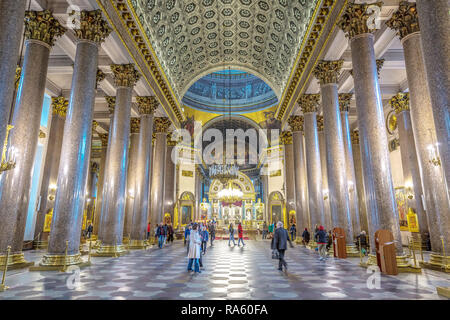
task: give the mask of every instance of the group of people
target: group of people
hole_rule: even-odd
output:
[[[206,252],[208,240],[210,240],[212,247],[215,236],[215,232],[216,224],[213,220],[207,223],[192,223],[185,227],[184,241],[185,247],[187,244],[187,254],[189,260],[187,270],[189,271],[193,271],[196,273],[201,273],[200,268],[203,268],[202,257]]]
[[[229,246],[231,245],[231,241],[233,241],[233,245],[235,246],[236,245],[234,237],[235,231],[234,227],[232,223],[230,223],[229,228],[229,240],[228,244]],[[239,223],[238,226],[238,246],[240,246],[241,241],[242,243],[242,245],[245,246],[245,244],[243,240],[243,228],[241,223]]]
[[[167,244],[165,243],[172,243],[174,239],[174,230],[172,224],[162,223],[161,223],[156,227],[155,232],[155,238],[158,243],[158,247],[161,249],[162,248]],[[149,222],[147,230],[148,237],[149,239],[150,233],[150,224]]]

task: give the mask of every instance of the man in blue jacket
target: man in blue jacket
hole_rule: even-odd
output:
[[[325,231],[323,226],[320,226],[318,230],[315,235],[315,239],[316,239],[318,245],[318,249],[320,256],[319,260],[322,261],[324,261],[325,260],[327,256],[326,247],[328,241],[327,237],[328,238],[326,231]]]
[[[200,233],[200,235],[202,239],[202,243],[201,248],[204,255],[206,252],[207,243],[209,236],[209,234],[205,225],[204,227],[203,225],[202,230]]]

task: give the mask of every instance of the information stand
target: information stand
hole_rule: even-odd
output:
[[[396,252],[393,234],[388,230],[379,230],[375,232],[375,243],[376,247],[377,263],[382,273],[390,275],[397,275],[398,273],[396,257]]]
[[[344,229],[337,227],[333,229],[333,241],[334,257],[340,258],[343,259],[347,258],[346,247],[346,238]]]

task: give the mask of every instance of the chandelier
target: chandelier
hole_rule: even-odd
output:
[[[209,167],[209,177],[212,179],[216,179],[218,180],[224,185],[231,180],[237,179],[239,176],[239,167],[234,164],[221,164],[219,165],[213,165]]]
[[[243,192],[240,190],[233,188],[232,185],[231,180],[228,184],[228,187],[219,191],[218,196],[221,201],[227,203],[234,203],[243,199]]]

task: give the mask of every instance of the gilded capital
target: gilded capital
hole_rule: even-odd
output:
[[[103,148],[107,147],[108,143],[108,133],[105,134],[99,133],[99,136],[101,140],[102,146]]]
[[[111,65],[111,70],[113,71],[115,84],[118,87],[134,87],[135,85],[138,81],[140,77],[139,73],[138,73],[133,64],[122,64],[120,65]]]
[[[106,75],[102,70],[98,69],[97,71],[96,78],[96,88],[98,87],[99,83],[103,81],[106,77]]]
[[[409,93],[398,93],[398,94],[391,98],[389,102],[390,106],[394,109],[397,114],[401,113],[403,111],[408,111],[410,110],[409,101]]]
[[[353,94],[351,93],[342,93],[344,94],[339,94],[339,103],[340,111],[343,112],[348,112],[350,108],[351,98],[352,100]]]
[[[416,7],[416,3],[406,1],[402,1],[399,5],[399,9],[393,14],[390,20],[386,21],[386,25],[393,30],[397,31],[398,36],[402,39],[408,35],[414,33],[420,32],[419,21],[418,15]]]
[[[173,131],[172,131],[168,133],[167,138],[167,146],[169,147],[173,147],[177,145],[178,141],[174,140],[173,139]]]
[[[351,135],[352,144],[357,145],[359,145],[359,132],[360,131],[356,130],[352,132]]]
[[[168,130],[171,125],[169,118],[165,117],[156,117],[154,121],[154,131],[157,133],[167,133]]]
[[[343,65],[344,60],[330,61],[321,60],[313,71],[315,77],[319,80],[321,84],[338,83],[338,79]]]
[[[69,102],[65,97],[61,96],[59,97],[52,97],[52,102],[51,107],[52,105],[52,111],[53,115],[58,115],[62,117],[66,117],[67,110]]]
[[[380,76],[380,74],[385,61],[385,59],[377,59],[376,62],[377,68],[377,72],[379,78]]]
[[[98,175],[99,171],[99,167],[98,163],[94,162],[92,162],[91,165],[91,173],[97,173]]]
[[[381,9],[383,2],[370,3],[372,4],[363,3],[359,4],[355,3],[349,3],[344,13],[338,23],[339,27],[343,30],[347,37],[351,39],[357,36],[362,34],[371,33],[375,31],[375,29],[372,29],[369,23],[369,18],[371,18],[375,12],[373,8],[375,5]]]
[[[288,118],[288,123],[290,127],[293,132],[302,131],[303,131],[304,119],[304,117],[302,116],[292,116]]]
[[[84,11],[79,12],[73,11],[68,15],[72,20],[72,24],[76,27],[80,27],[74,29],[75,34],[79,40],[85,40],[94,42],[98,44],[103,43],[112,31],[112,29],[108,26],[107,22],[103,19],[101,10],[88,11]]]
[[[136,117],[132,117],[130,120],[130,129],[132,134],[135,133],[139,133],[140,129],[140,118]]]
[[[20,66],[18,66],[16,67],[15,80],[15,85],[16,89],[17,89],[20,82],[22,69]]]
[[[322,115],[317,115],[317,128],[319,132],[323,131],[324,129],[324,119]]]
[[[304,113],[308,113],[317,112],[318,110],[319,105],[320,101],[320,94],[303,94],[300,98],[298,102],[303,112]]]
[[[47,10],[43,11],[26,11],[25,16],[25,38],[28,40],[35,40],[43,42],[50,46],[54,45],[56,38],[62,36],[66,32],[66,28],[63,27],[53,16],[51,11]]]
[[[94,132],[96,131],[98,126],[98,122],[95,120],[93,120],[92,123],[92,131]]]
[[[293,143],[292,132],[290,131],[283,131],[280,137],[280,139],[283,145],[289,145]]]
[[[150,115],[154,113],[158,107],[159,103],[159,102],[155,96],[143,96],[141,97],[139,96],[135,99],[137,99],[138,106],[138,110],[140,115]]]
[[[116,97],[110,96],[105,96],[106,101],[108,105],[108,107],[110,114],[113,114],[114,112],[116,101]]]

